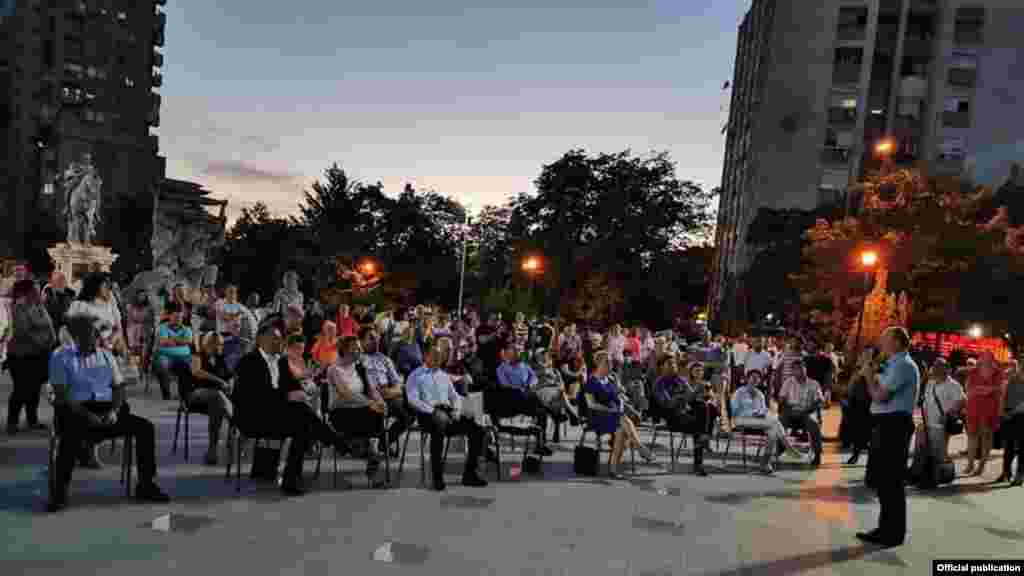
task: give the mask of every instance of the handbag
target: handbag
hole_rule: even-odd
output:
[[[577,475],[584,476],[597,476],[598,472],[598,465],[599,457],[597,449],[582,445],[577,445],[574,450],[574,471]]]
[[[272,482],[276,480],[280,459],[280,449],[267,446],[256,446],[253,452],[253,461],[250,478],[254,480],[262,480]]]
[[[964,422],[960,415],[947,415],[934,387],[933,387],[933,396],[944,419],[944,429],[948,435],[953,436],[963,433],[965,427]]]

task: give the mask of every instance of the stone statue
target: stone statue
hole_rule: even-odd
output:
[[[280,288],[276,294],[271,309],[272,313],[277,314],[285,314],[290,305],[295,304],[304,309],[304,298],[299,286],[299,275],[294,271],[289,271],[284,274],[281,290]]]
[[[102,180],[92,162],[91,154],[85,152],[79,162],[71,163],[64,173],[61,180],[65,195],[64,215],[67,226],[67,243],[72,244],[83,244],[90,245],[96,236],[97,226],[100,222],[100,207],[102,187]]]

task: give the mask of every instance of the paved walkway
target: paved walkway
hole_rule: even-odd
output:
[[[0,440],[0,521],[5,537],[0,547],[0,574],[101,573],[107,575],[239,573],[248,574],[555,574],[559,575],[792,574],[926,574],[932,558],[1008,558],[1024,556],[1024,532],[1020,527],[1024,490],[993,487],[974,480],[930,494],[910,495],[911,536],[907,547],[883,552],[860,546],[853,533],[874,525],[878,505],[862,487],[863,466],[847,467],[831,443],[820,470],[789,466],[770,478],[742,471],[739,462],[713,458],[713,476],[703,479],[690,476],[688,456],[676,472],[641,465],[630,481],[578,478],[572,474],[572,440],[566,441],[553,458],[546,459],[543,477],[521,477],[474,490],[453,485],[445,495],[417,489],[419,455],[410,454],[402,489],[366,491],[359,463],[343,461],[344,471],[357,486],[352,490],[333,490],[326,476],[317,490],[300,499],[283,500],[275,489],[244,480],[241,496],[223,480],[224,469],[183,463],[181,455],[169,455],[174,422],[172,406],[134,391],[133,411],[156,418],[159,437],[160,484],[176,499],[169,505],[142,505],[121,496],[117,467],[76,473],[70,508],[58,515],[45,515],[45,436],[24,434]],[[204,417],[193,417],[193,460],[198,461],[206,445]],[[152,530],[153,519],[173,513],[170,532]],[[10,383],[0,378],[0,396],[6,397]],[[449,471],[455,475],[461,466],[455,456]],[[825,421],[834,428],[834,411]]]

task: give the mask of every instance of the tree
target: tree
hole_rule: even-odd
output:
[[[273,296],[285,271],[296,266],[294,247],[302,243],[305,230],[286,219],[272,216],[266,204],[257,203],[250,208],[243,208],[240,216],[233,226],[227,231],[226,240],[220,255],[221,276],[224,281],[238,284],[243,293],[257,292],[265,301]]]
[[[803,253],[805,265],[804,273],[792,276],[807,311],[816,311],[819,324],[853,317],[864,300],[863,291],[850,292],[849,287],[860,285],[864,272],[858,261],[860,251],[868,247],[877,251],[889,274],[888,278],[894,292],[906,292],[911,305],[910,320],[917,329],[947,329],[956,327],[966,303],[961,288],[971,277],[986,276],[991,280],[993,269],[1002,269],[1008,274],[1021,274],[1022,259],[1016,257],[1014,227],[999,224],[992,216],[1000,212],[991,190],[974,187],[956,178],[928,176],[916,170],[899,170],[891,173],[871,175],[862,188],[863,206],[856,218],[830,221],[820,218],[806,234],[808,244]],[[835,294],[851,294],[837,302]]]
[[[518,195],[511,203],[506,249],[516,255],[534,251],[542,252],[545,260],[545,274],[541,280],[551,302],[553,288],[565,294],[579,293],[577,260],[599,253],[602,264],[600,272],[611,284],[624,287],[624,293],[640,293],[641,289],[631,290],[633,286],[645,283],[658,255],[684,247],[706,234],[711,224],[710,204],[715,194],[676,177],[674,165],[665,153],[636,158],[629,152],[588,156],[583,150],[573,150],[543,168],[535,183],[537,193]],[[579,307],[561,305],[561,309],[575,310]]]

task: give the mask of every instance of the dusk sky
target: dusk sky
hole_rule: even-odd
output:
[[[233,217],[241,207],[262,200],[278,213],[294,212],[301,190],[335,161],[360,180],[384,182],[386,193],[397,194],[405,181],[449,195],[476,210],[532,188],[542,166],[575,146],[594,152],[667,150],[677,164],[679,176],[712,188],[720,182],[727,92],[721,86],[731,78],[737,27],[750,0],[692,1],[521,0],[501,3],[484,0],[378,0],[371,2],[296,0],[290,2],[216,0],[168,2],[161,138],[170,177],[197,180],[231,203]]]

